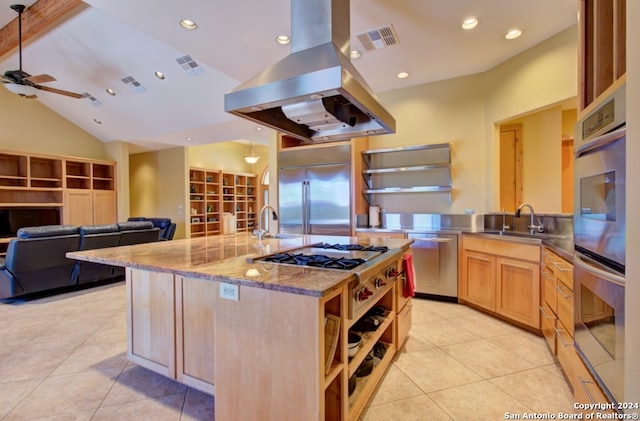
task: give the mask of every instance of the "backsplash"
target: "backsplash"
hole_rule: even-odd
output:
[[[544,233],[562,235],[573,235],[573,216],[566,214],[534,214],[534,224],[539,225],[538,218],[544,227]],[[509,228],[504,228],[506,231],[525,232],[529,232],[527,227],[530,223],[530,214],[522,213],[520,217],[516,218],[513,213],[506,213],[504,216],[504,224]],[[503,230],[503,214],[501,213],[484,214],[484,228],[488,230]]]

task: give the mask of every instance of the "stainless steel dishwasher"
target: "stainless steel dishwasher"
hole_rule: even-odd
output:
[[[412,246],[413,260],[415,275],[415,287],[416,297],[423,298],[431,298],[457,302],[458,290],[458,238],[457,234],[410,233],[408,237],[415,240]]]

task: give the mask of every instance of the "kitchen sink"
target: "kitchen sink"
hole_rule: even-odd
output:
[[[570,237],[567,235],[556,234],[542,233],[537,233],[531,234],[527,232],[501,231],[484,231],[485,234],[496,235],[507,237],[511,237],[524,238],[544,240],[547,239],[566,239]]]

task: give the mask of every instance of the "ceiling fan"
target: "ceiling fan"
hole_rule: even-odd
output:
[[[24,71],[22,69],[22,14],[25,9],[25,5],[15,4],[9,7],[18,13],[19,66],[19,70],[9,70],[5,72],[3,76],[0,76],[0,82],[4,83],[6,88],[12,92],[24,98],[37,98],[36,91],[39,90],[63,95],[74,98],[82,98],[83,95],[72,92],[49,87],[40,85],[44,83],[56,81],[55,78],[47,74],[43,74],[32,76]]]

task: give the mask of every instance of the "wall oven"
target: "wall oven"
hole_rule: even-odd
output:
[[[610,399],[619,402],[624,400],[624,349],[625,241],[626,223],[625,206],[626,152],[625,85],[621,86],[576,124],[576,146],[574,168],[575,177],[574,212],[574,239],[575,343],[578,353]]]

